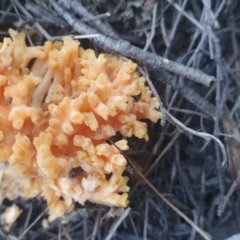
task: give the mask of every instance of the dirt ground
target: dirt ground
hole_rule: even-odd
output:
[[[24,210],[9,232],[5,231],[4,226],[0,226],[0,239],[32,239],[36,240],[45,239],[89,239],[162,240],[209,239],[224,240],[240,232],[240,207],[239,202],[240,190],[239,186],[240,176],[240,59],[239,55],[240,23],[240,0],[218,0],[214,1],[204,0],[86,0],[58,0],[48,1],[0,0],[0,36],[1,40],[8,35],[8,29],[13,28],[17,30],[35,31],[31,39],[33,45],[40,45],[47,39],[54,39],[64,35],[79,35],[100,34],[100,37],[81,39],[81,46],[94,48],[96,53],[109,52],[119,55],[138,63],[142,74],[146,75],[154,96],[160,96],[164,108],[159,109],[163,114],[163,119],[156,124],[148,122],[150,140],[146,142],[133,137],[129,139],[130,150],[123,153],[129,161],[125,174],[130,178],[129,207],[124,209],[99,205],[88,202],[83,206],[77,204],[74,211],[65,215],[65,220],[59,219],[55,221],[47,228],[43,228],[42,221],[47,217],[46,204],[41,198],[26,201],[22,199],[4,200],[0,208],[1,213],[14,203]]]

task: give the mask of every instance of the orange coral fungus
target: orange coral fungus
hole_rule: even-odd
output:
[[[122,175],[127,163],[125,158],[118,149],[124,150],[128,149],[127,140],[122,140],[115,143],[118,148],[105,141],[118,132],[127,137],[134,136],[148,140],[147,124],[138,120],[148,119],[156,123],[161,117],[161,113],[154,109],[160,105],[159,101],[151,95],[151,91],[145,84],[146,80],[136,72],[137,65],[131,61],[125,61],[118,57],[108,54],[100,54],[97,58],[93,50],[85,50],[79,46],[79,42],[67,37],[61,42],[54,42],[48,41],[42,46],[29,47],[25,45],[25,34],[9,30],[11,38],[6,38],[0,45],[0,160],[2,167],[0,174],[0,202],[5,198],[14,199],[20,196],[26,199],[41,196],[48,201],[50,220],[63,215],[65,211],[71,210],[76,202],[83,204],[87,200],[98,203],[116,206],[126,207],[128,203],[128,193],[129,189],[127,185],[128,178]],[[81,170],[73,176],[69,172],[77,168]],[[136,102],[132,96],[140,95],[140,99]],[[30,69],[30,60],[34,60],[34,63]],[[111,174],[110,180],[105,176]]]

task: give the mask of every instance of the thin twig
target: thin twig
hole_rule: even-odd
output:
[[[196,210],[194,210],[196,209],[192,210],[194,221],[195,224],[198,225],[198,221],[199,217]],[[191,234],[189,238],[189,240],[193,240],[196,239],[196,231],[193,227]]]
[[[84,22],[86,22],[93,21],[101,19],[110,17],[112,15],[108,12],[94,16],[90,18],[87,18],[81,20]]]
[[[65,225],[62,225],[63,233],[65,236],[67,240],[73,240],[67,230],[64,226]]]
[[[145,240],[149,239],[147,237],[147,230],[149,222],[148,224],[149,207],[148,199],[148,197],[145,203],[145,207],[144,222],[143,235],[143,239]]]
[[[180,12],[182,12],[183,15],[191,22],[196,26],[202,31],[204,30],[203,26],[193,17],[185,11],[184,10],[183,8],[176,3],[170,0],[166,0],[171,4]]]
[[[228,192],[224,198],[220,201],[217,211],[217,214],[220,218],[225,209],[230,197],[231,197],[233,193],[237,187],[240,182],[240,175],[233,183],[230,188]]]
[[[167,47],[167,49],[169,49],[170,43],[170,38],[168,37],[166,28],[165,24],[164,9],[163,5],[163,1],[161,1],[161,15],[160,22],[161,32],[163,39],[164,42]],[[163,56],[166,57],[166,55]]]
[[[182,15],[182,11],[179,11],[177,16],[178,17],[174,18],[174,23],[172,24],[174,24],[172,28],[171,32],[168,38],[169,42],[169,47],[168,45],[165,51],[164,56],[165,57],[167,57],[170,51],[173,39],[174,39],[176,32],[176,31],[178,27],[183,14]],[[189,0],[184,0],[184,2],[182,4],[181,9],[184,10],[186,5],[188,1]]]
[[[32,213],[32,205],[31,203],[26,219],[24,225],[24,229],[26,229],[29,223],[30,218]]]
[[[129,214],[129,218],[132,226],[135,234],[136,240],[139,240],[139,236],[134,222],[131,214]]]
[[[110,240],[113,236],[115,233],[117,229],[123,221],[128,215],[131,210],[131,209],[132,208],[128,207],[117,221],[114,225],[113,227],[109,232],[105,239],[106,240]]]
[[[100,217],[99,213],[98,211],[94,226],[92,233],[91,240],[97,239],[96,238],[97,232],[99,227]]]
[[[158,4],[156,3],[155,3],[153,8],[152,23],[151,28],[151,32],[149,38],[147,38],[146,45],[145,45],[143,50],[146,51],[147,51],[147,50],[149,47],[155,35],[156,23],[157,8]]]
[[[182,170],[180,164],[179,147],[179,146],[177,143],[175,146],[176,162],[176,164],[181,181],[182,179],[183,186],[187,195],[189,200],[194,207],[194,208],[198,210],[199,208],[198,204],[195,199],[194,197],[194,193],[191,186],[190,186],[188,178],[186,176]]]
[[[88,35],[65,35],[53,37],[51,37],[51,41],[60,40],[66,37],[72,37],[72,38],[77,40],[80,39],[87,39],[92,38],[99,37],[99,34],[90,34]]]
[[[195,111],[187,109],[184,109],[180,108],[182,109],[178,108],[172,107],[169,109],[172,111],[181,112],[183,113],[197,115],[201,117],[202,118],[206,118],[207,120],[208,116],[200,112]]]
[[[19,240],[23,237],[24,237],[25,234],[38,222],[38,219],[39,221],[41,217],[46,213],[47,213],[48,209],[47,207],[40,215],[39,213],[39,216],[28,226],[29,227],[25,229],[18,238],[18,240]]]
[[[224,167],[227,162],[227,157],[226,150],[223,143],[216,137],[215,136],[208,133],[199,132],[195,131],[192,129],[187,127],[172,115],[167,111],[163,108],[168,119],[171,123],[175,125],[181,130],[186,133],[191,133],[189,134],[194,135],[200,137],[204,139],[208,142],[208,141],[213,140],[218,144],[221,150],[222,154],[222,167]]]

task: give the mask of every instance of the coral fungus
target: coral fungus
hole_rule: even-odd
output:
[[[92,49],[85,50],[79,46],[79,42],[67,37],[58,42],[47,41],[43,46],[28,47],[25,42],[25,34],[9,30],[11,38],[6,38],[0,45],[0,162],[1,166],[0,175],[0,202],[5,198],[13,199],[20,197],[27,199],[40,196],[46,199],[49,207],[50,221],[62,215],[73,208],[75,201],[83,204],[87,200],[98,203],[116,206],[126,207],[128,203],[128,194],[127,177],[122,175],[127,163],[119,149],[124,150],[128,149],[127,140],[123,139],[112,145],[106,142],[119,131],[124,137],[134,136],[148,140],[147,125],[140,119],[149,119],[156,123],[161,117],[161,113],[155,109],[161,104],[157,99],[151,96],[151,90],[145,85],[146,79],[136,71],[137,64],[109,54],[96,55]],[[81,169],[73,176],[69,173],[75,169]],[[140,96],[138,101],[133,100],[136,95]],[[30,68],[30,60],[35,61]],[[107,178],[110,173],[111,177]]]

